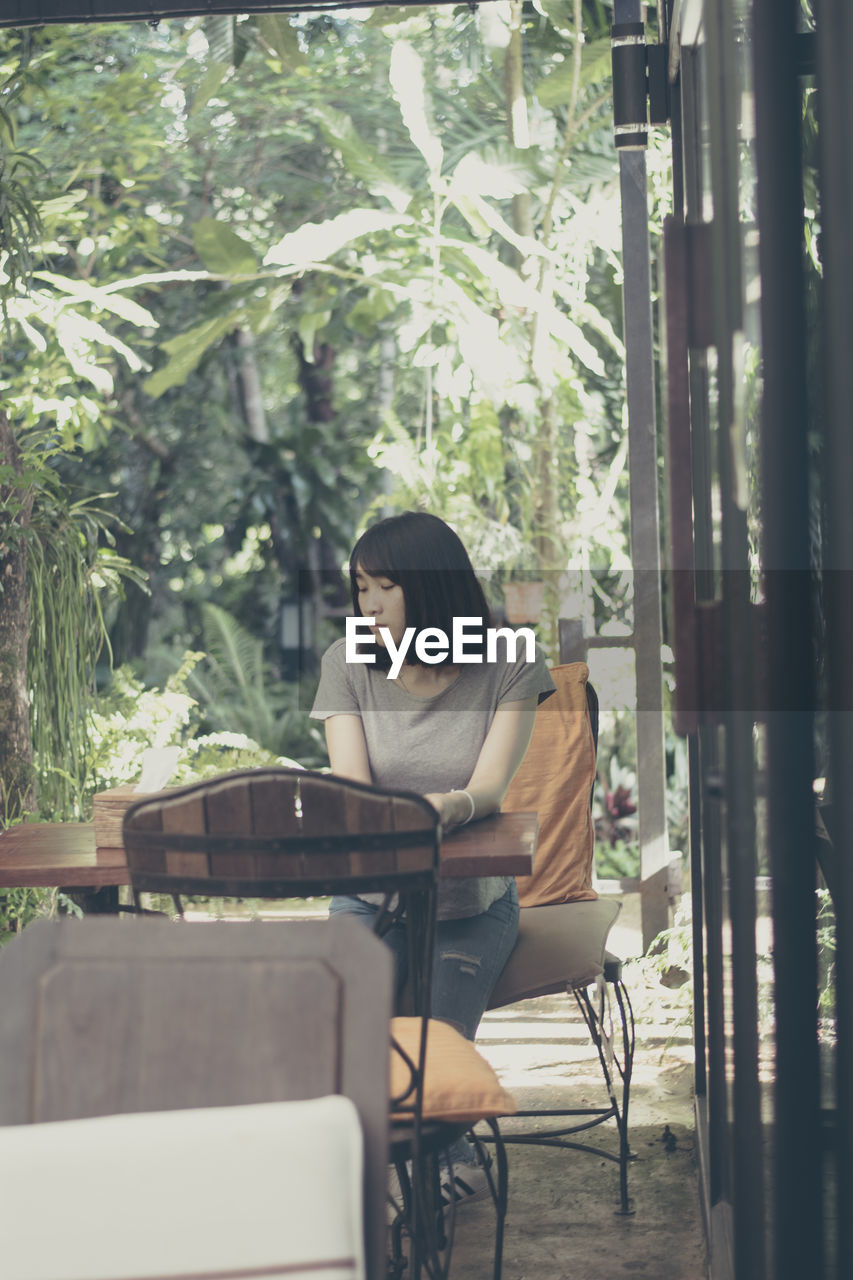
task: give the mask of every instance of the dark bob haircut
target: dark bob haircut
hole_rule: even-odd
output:
[[[418,633],[426,627],[439,628],[452,640],[454,617],[477,618],[483,627],[482,646],[475,641],[476,627],[466,628],[466,653],[475,654],[485,649],[485,629],[491,625],[490,611],[482,588],[463,544],[456,533],[441,519],[428,513],[411,511],[384,519],[367,529],[354,546],[349,561],[351,595],[355,616],[362,616],[356,579],[357,569],[373,577],[385,577],[401,587],[404,595],[407,627],[414,627]],[[377,666],[390,667],[390,656],[380,645],[377,650]],[[420,663],[412,644],[407,655],[407,662]],[[446,657],[437,666],[452,663],[452,648]]]

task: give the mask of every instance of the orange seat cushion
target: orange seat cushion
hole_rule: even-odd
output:
[[[502,807],[504,811],[537,810],[539,817],[539,833],[533,875],[517,879],[520,904],[525,907],[595,899],[597,895],[592,886],[594,831],[590,803],[596,768],[596,754],[586,694],[589,671],[585,662],[574,662],[550,668],[557,690],[539,706],[530,745],[520,768],[509,787]]]
[[[516,1100],[501,1084],[492,1067],[469,1040],[448,1023],[430,1018],[428,1025],[422,1116],[424,1120],[470,1125],[481,1119],[516,1113]],[[411,1087],[411,1070],[394,1046],[395,1040],[416,1066],[418,1061],[422,1019],[414,1017],[394,1017],[391,1022],[392,1047],[391,1054],[390,1097],[396,1101]],[[409,1114],[394,1112],[391,1119],[409,1119]],[[403,1104],[415,1101],[410,1091],[403,1099]]]

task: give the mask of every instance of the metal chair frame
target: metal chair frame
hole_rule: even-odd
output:
[[[404,1189],[404,1216],[392,1229],[388,1277],[400,1277],[407,1264],[403,1254],[402,1231],[411,1238],[411,1273],[416,1279],[424,1271],[430,1280],[445,1280],[449,1267],[453,1225],[446,1231],[438,1195],[440,1154],[466,1129],[463,1125],[424,1122],[422,1108],[441,834],[438,812],[419,794],[376,787],[331,775],[279,766],[238,771],[141,800],[129,807],[124,817],[123,836],[135,905],[140,908],[140,892],[169,894],[183,917],[182,895],[282,898],[347,893],[381,892],[385,897],[373,927],[380,936],[395,919],[406,918],[413,1009],[423,1019],[417,1063],[395,1046],[409,1064],[414,1090],[410,1121],[391,1125],[391,1155]],[[194,826],[214,824],[223,804],[211,805],[210,796],[224,797],[227,788],[251,788],[256,785],[280,787],[282,795],[279,815],[265,814],[263,833],[240,830],[162,830],[163,813],[195,810]],[[497,1123],[488,1121],[498,1150],[497,1183],[491,1187],[497,1217],[494,1278],[500,1280],[508,1171]],[[387,829],[354,829],[341,818],[348,797],[367,827],[374,820]],[[405,1164],[410,1158],[417,1176],[409,1182]],[[408,1110],[399,1099],[391,1099],[392,1110]],[[169,855],[178,860],[173,871],[163,865]],[[196,860],[191,871],[182,870],[185,857]],[[334,796],[345,798],[335,817]]]
[[[628,1190],[628,1165],[634,1157],[629,1145],[628,1118],[635,1046],[635,1021],[629,994],[623,979],[621,959],[606,951],[603,970],[594,983],[567,984],[566,993],[572,994],[596,1049],[610,1105],[599,1107],[519,1110],[514,1118],[576,1118],[574,1123],[541,1129],[501,1133],[505,1144],[559,1147],[589,1153],[619,1165],[619,1214],[631,1215],[636,1211]],[[612,1119],[616,1123],[619,1143],[615,1151],[592,1146],[572,1136],[581,1134]],[[596,690],[587,681],[586,696],[594,747],[598,744],[599,705]],[[591,806],[594,793],[594,783],[589,797]],[[565,903],[568,912],[573,904]]]

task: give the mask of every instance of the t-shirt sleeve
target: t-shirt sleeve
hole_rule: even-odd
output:
[[[506,671],[497,704],[507,701],[514,701],[536,696],[539,704],[556,691],[556,687],[547,667],[543,651],[537,644],[535,661],[529,663],[522,654],[515,662],[507,664]]]
[[[324,653],[321,663],[321,674],[318,687],[310,714],[312,718],[323,720],[337,714],[361,714],[361,710],[345,659],[345,642],[340,640],[333,643]]]

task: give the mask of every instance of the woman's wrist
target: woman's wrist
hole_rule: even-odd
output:
[[[471,821],[475,816],[476,810],[476,804],[470,792],[464,789],[454,789],[451,791],[451,795],[459,798],[458,813],[455,820],[456,825],[464,825]]]

